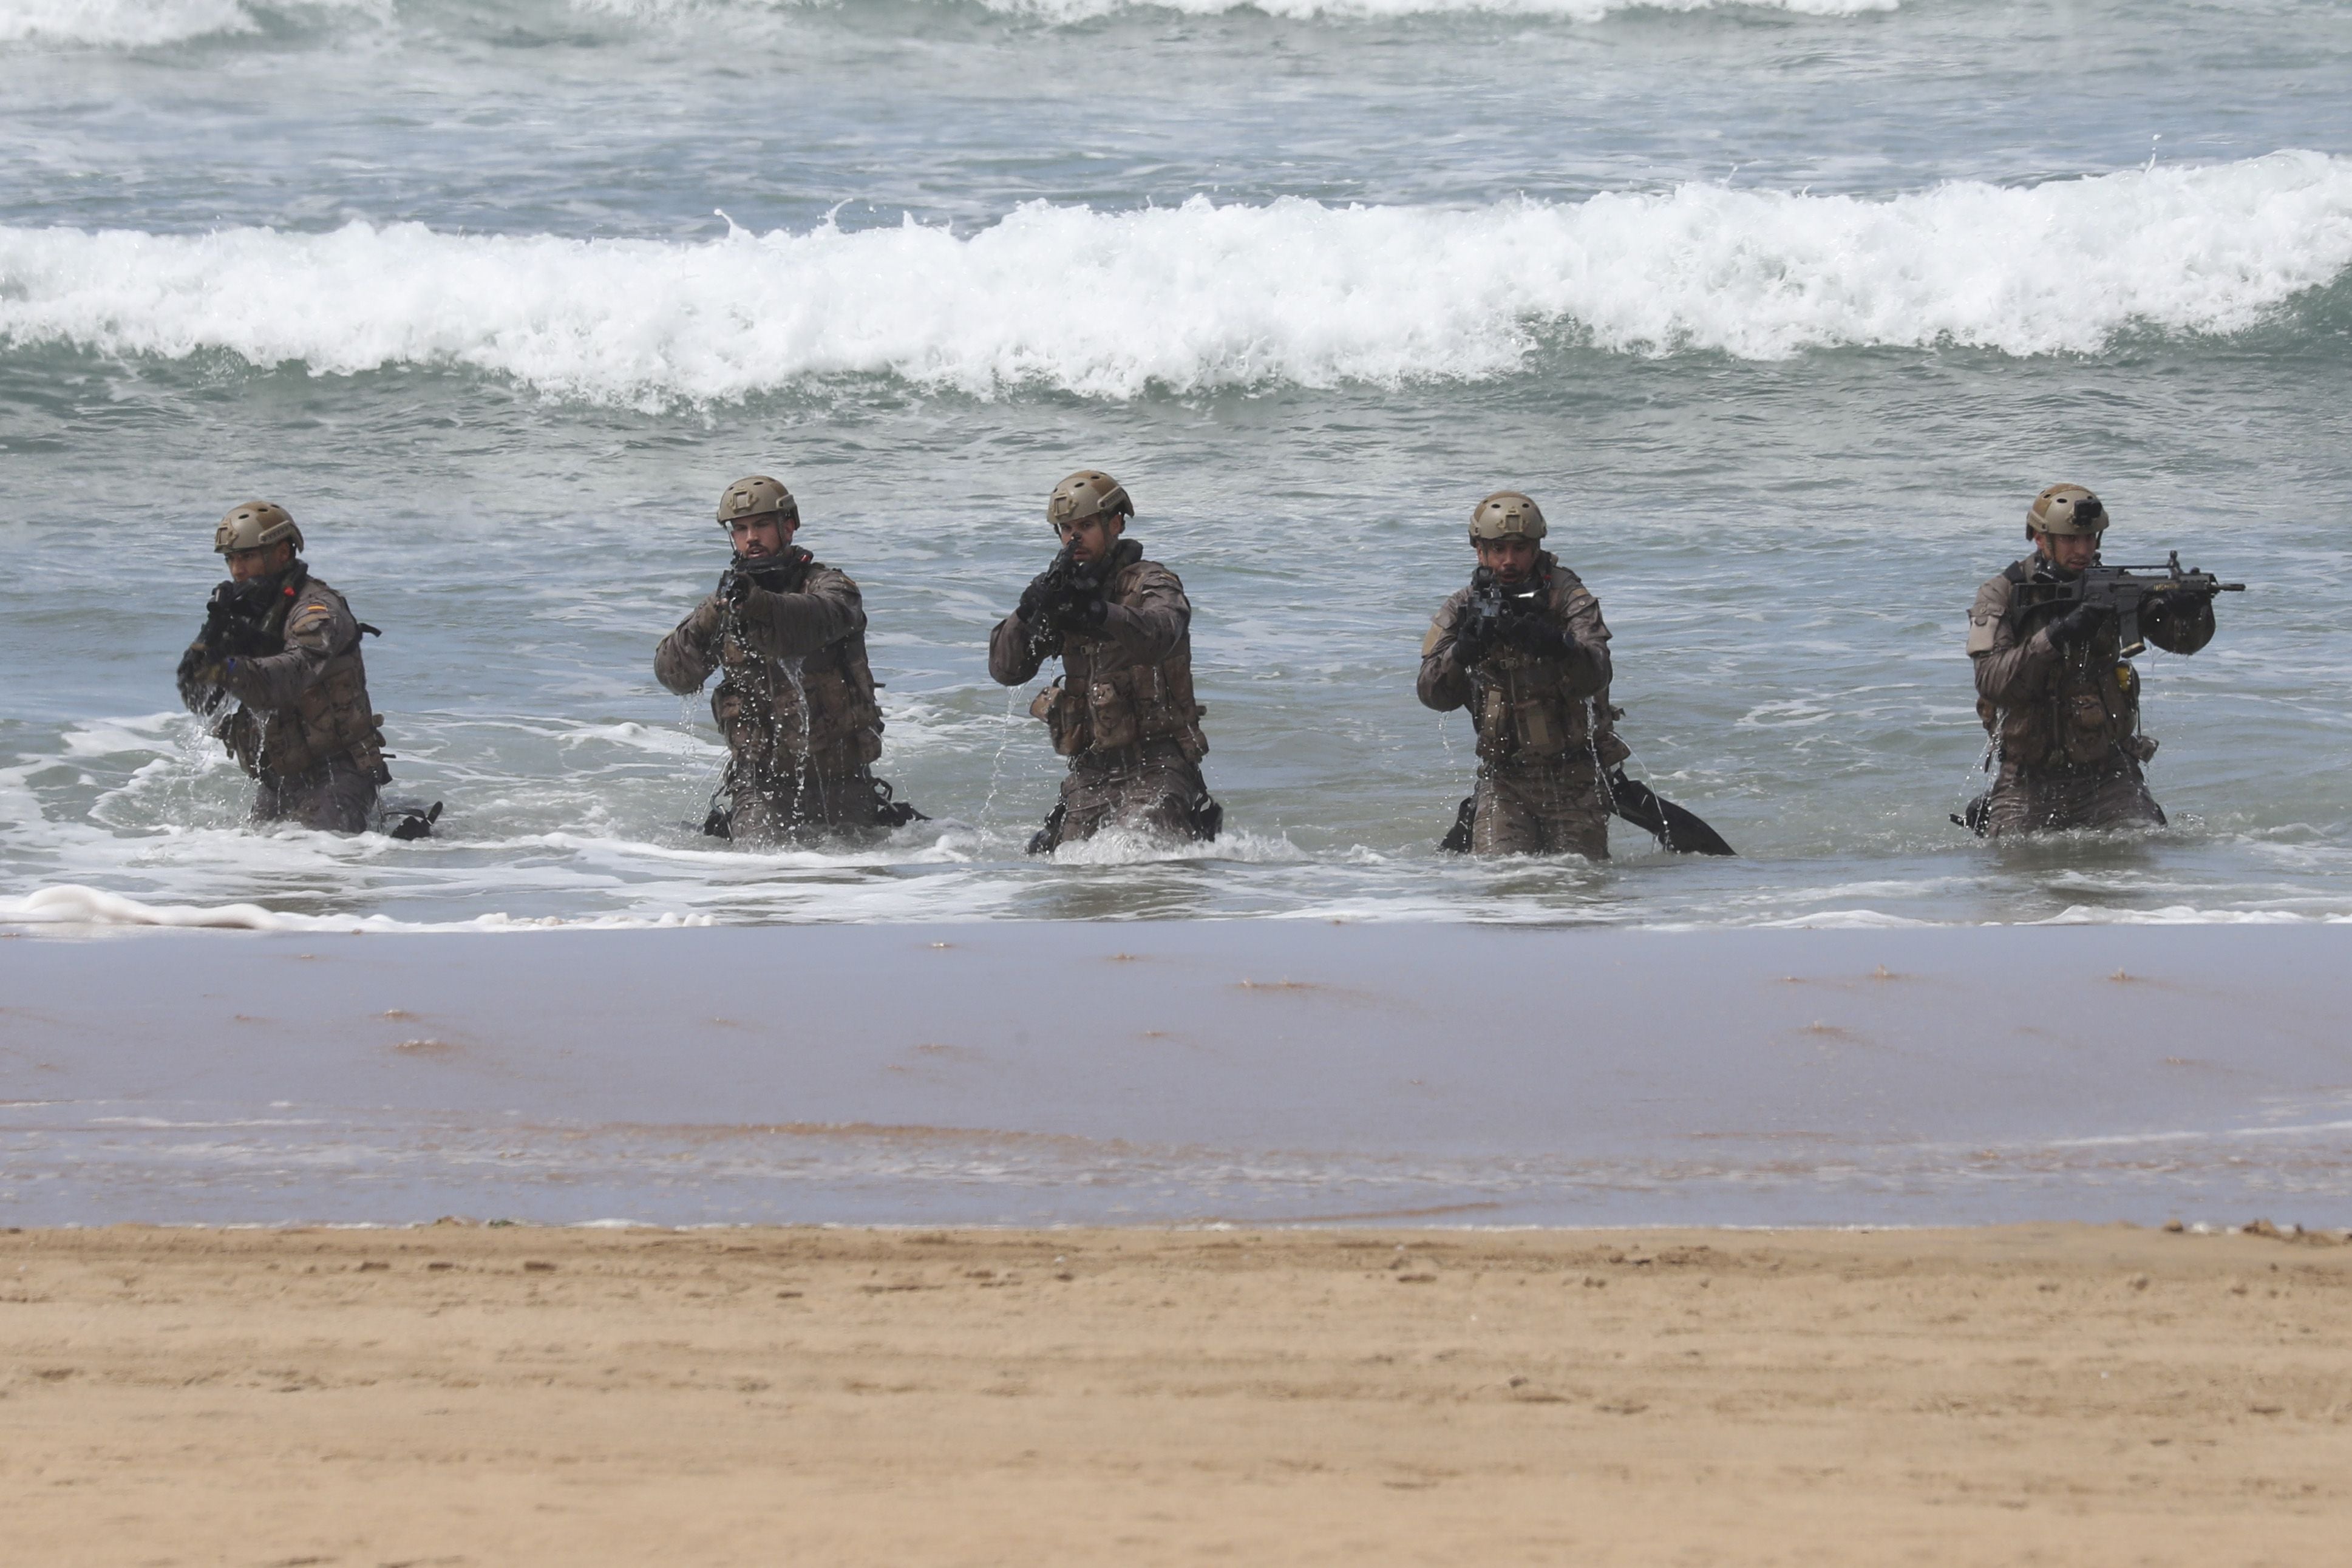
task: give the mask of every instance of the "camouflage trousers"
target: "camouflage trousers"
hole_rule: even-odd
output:
[[[2163,826],[2167,818],[2146,787],[2138,762],[2120,758],[2118,768],[2078,773],[2036,773],[2005,760],[1987,801],[1986,833],[1993,837],[2076,829]]]
[[[1581,758],[1561,764],[1491,765],[1482,768],[1477,779],[1471,852],[1482,855],[1577,853],[1595,862],[1609,859],[1608,823],[1611,812],[1596,766],[1590,758]]]
[[[726,810],[720,814],[729,840],[753,844],[771,844],[800,838],[869,832],[876,828],[876,786],[869,768],[860,768],[845,772],[801,771],[780,778],[766,778],[754,784],[733,783]]]
[[[1147,741],[1109,752],[1090,752],[1075,758],[1060,788],[1059,842],[1087,839],[1108,828],[1121,828],[1176,842],[1214,837],[1213,827],[1205,832],[1201,814],[1210,799],[1200,768],[1173,739]]]
[[[294,778],[261,777],[250,817],[256,822],[291,821],[316,831],[357,833],[372,827],[379,787],[374,772],[336,761],[312,772]]]

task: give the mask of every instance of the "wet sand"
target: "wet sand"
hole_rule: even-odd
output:
[[[37,1230],[0,1234],[0,1455],[11,1563],[75,1564],[1301,1563],[2314,1564],[2344,1560],[2352,1510],[2352,1245],[2085,1226],[1902,1232],[593,1230],[446,1226],[378,1231]]]
[[[2064,1220],[2352,1221],[2352,925],[1632,931],[1254,921],[751,928],[493,936],[163,933],[92,940],[0,938],[0,1224],[415,1222],[453,1213],[488,1220],[1042,1225],[1167,1223],[1966,1224]]]

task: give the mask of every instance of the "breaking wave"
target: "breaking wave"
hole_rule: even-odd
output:
[[[353,225],[322,235],[241,227],[199,235],[0,226],[0,346],[64,345],[106,354],[181,358],[212,350],[337,375],[396,366],[458,366],[509,377],[552,393],[599,402],[732,399],[832,377],[887,375],[929,389],[988,395],[1030,387],[1124,399],[1150,390],[1486,379],[1515,373],[1540,349],[1570,343],[1645,356],[1701,351],[1763,361],[1838,347],[1963,345],[2021,356],[2095,350],[2123,331],[2239,332],[2352,267],[2352,158],[2291,152],[2221,165],[2133,171],[2012,189],[1968,181],[1882,200],[1697,184],[1561,204],[1518,200],[1479,209],[1328,206],[1304,200],[1109,212],[1033,203],[970,235],[935,226],[728,234],[707,242],[450,235],[415,225]]]
[[[450,0],[10,0],[0,10],[0,44],[128,48],[152,48],[351,19],[394,26],[412,13],[430,25],[513,32],[537,26],[566,28],[586,22],[677,26],[865,8],[860,0],[509,0],[499,5],[460,5]],[[1896,10],[1901,0],[965,0],[973,9],[1017,19],[1067,26],[1130,12],[1214,16],[1247,11],[1284,19],[1357,21],[1482,15],[1595,22],[1622,12],[1689,13],[1748,10],[1835,17]]]
[[[338,13],[359,14],[383,21],[394,10],[391,0],[297,0],[293,4],[271,5],[254,0],[11,0],[0,12],[0,44],[37,44],[130,48],[151,48],[212,37],[257,33],[269,22],[299,16],[331,17]]]

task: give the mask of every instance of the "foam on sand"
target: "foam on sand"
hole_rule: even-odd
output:
[[[246,227],[197,235],[0,226],[0,343],[177,358],[226,350],[253,363],[350,374],[392,366],[465,366],[594,402],[733,398],[840,376],[874,375],[982,395],[1034,386],[1111,397],[1234,386],[1486,379],[1514,373],[1544,345],[1580,342],[1626,354],[1706,351],[1764,360],[1834,347],[1968,345],[2021,356],[2095,350],[2124,331],[2236,333],[2352,267],[2352,158],[2287,152],[2225,165],[2142,170],[2011,189],[1968,181],[1883,200],[1696,184],[1559,204],[1516,201],[1474,209],[1212,204],[1112,213],[1034,203],[971,235],[930,225],[729,234],[704,243],[441,234],[413,223],[309,234]]]

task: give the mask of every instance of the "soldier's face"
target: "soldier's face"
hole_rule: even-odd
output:
[[[729,527],[734,551],[739,557],[760,557],[780,555],[796,529],[797,522],[781,524],[776,514],[766,514],[758,517],[733,520]]]
[[[1507,537],[1496,539],[1474,540],[1479,563],[1504,582],[1518,582],[1531,575],[1538,551],[1538,541],[1522,537]]]
[[[2038,549],[2051,565],[2061,571],[2079,572],[2092,565],[2098,554],[2099,536],[2093,534],[2070,535],[2036,534],[2035,538]]]
[[[278,575],[289,565],[292,558],[291,541],[282,540],[271,546],[227,552],[226,560],[232,580],[240,582]]]
[[[1084,565],[1091,565],[1105,559],[1124,529],[1124,517],[1097,515],[1073,525],[1060,525],[1057,531],[1070,549],[1074,562]]]

